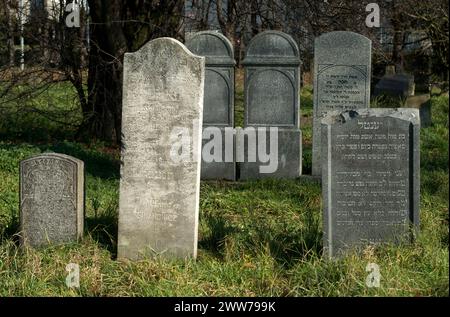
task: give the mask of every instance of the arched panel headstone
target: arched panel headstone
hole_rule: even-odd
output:
[[[208,147],[208,142],[214,142],[214,144],[221,145],[220,149],[213,147],[213,151],[221,151],[221,158],[220,162],[207,162],[202,159],[202,164],[201,175],[202,179],[220,179],[235,180],[235,161],[227,162],[225,156],[226,150],[230,151],[234,151],[234,143],[229,145],[232,149],[226,149],[225,128],[233,128],[234,122],[234,83],[235,73],[234,69],[235,65],[233,46],[225,36],[218,32],[214,31],[203,31],[195,34],[190,38],[186,45],[194,54],[205,57],[206,61],[204,104],[203,115],[203,129],[208,128],[215,127],[220,129],[220,140],[216,140],[210,135],[205,133],[203,141],[203,148]]]
[[[251,157],[253,146],[248,144],[251,140],[245,141],[245,137],[242,133],[237,136],[238,151],[243,149],[246,162],[240,163],[240,179],[254,179],[267,177],[286,178],[294,178],[301,175],[301,133],[299,123],[300,54],[296,42],[287,34],[277,31],[265,31],[254,37],[249,44],[243,64],[245,68],[245,117],[244,124],[246,129],[251,128],[257,129],[274,127],[278,128],[277,166],[274,172],[262,173],[260,167],[267,164],[257,155],[256,162],[250,162],[247,158]],[[265,143],[267,151],[270,147],[270,134],[267,129],[265,140],[257,133],[255,148],[260,148]]]

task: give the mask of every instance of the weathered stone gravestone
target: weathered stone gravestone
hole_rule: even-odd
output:
[[[39,247],[47,245],[75,242],[82,237],[84,224],[84,163],[80,160],[66,155],[54,153],[46,153],[21,161],[20,166],[20,216],[21,244],[33,247]]]
[[[394,75],[387,74],[381,78],[375,86],[374,93],[375,96],[382,95],[388,95],[396,97],[405,98],[409,96],[413,96],[415,92],[414,76],[409,74],[403,73],[398,74],[392,74]]]
[[[206,60],[203,118],[203,125],[204,135],[202,147],[204,151],[220,151],[217,153],[211,153],[211,157],[215,158],[217,154],[221,153],[219,162],[213,161],[202,156],[201,179],[219,179],[236,180],[236,172],[234,156],[231,156],[232,160],[227,162],[225,147],[226,142],[225,135],[225,128],[233,128],[234,124],[234,89],[235,63],[233,50],[233,46],[225,36],[220,33],[213,31],[203,31],[194,34],[186,44],[190,51],[199,56],[205,56]],[[220,140],[216,140],[217,135],[211,135],[207,133],[209,128],[219,128],[220,136]],[[234,137],[231,146],[232,151],[234,148]],[[218,150],[214,145],[223,145]],[[207,145],[212,142],[212,146]]]
[[[313,175],[320,175],[321,171],[321,160],[320,155],[321,148],[320,121],[325,116],[326,112],[334,110],[341,111],[362,108],[368,108],[370,104],[371,53],[371,41],[362,35],[351,32],[340,31],[323,34],[315,39],[314,58],[314,98],[313,131],[312,172]]]
[[[245,151],[245,161],[240,164],[240,179],[255,179],[268,177],[283,178],[295,178],[301,176],[302,158],[302,135],[300,130],[299,115],[300,108],[299,99],[300,77],[300,54],[296,42],[287,34],[276,31],[265,31],[255,36],[249,44],[243,64],[245,68],[245,109],[244,128],[267,129],[265,133],[257,133],[256,144],[251,140],[245,141],[245,136],[237,138],[237,148]],[[262,173],[260,167],[268,164],[258,154],[255,163],[248,159],[253,153],[248,152],[263,149],[270,149],[271,137],[269,130],[272,126],[278,129],[277,162],[274,172]]]
[[[322,186],[324,215],[324,253],[330,257],[340,256],[349,248],[384,242],[398,243],[411,241],[419,228],[420,170],[420,151],[419,144],[420,122],[418,109],[400,108],[398,109],[364,109],[340,113],[336,111],[330,113],[322,121]]]
[[[138,52],[125,54],[124,61],[122,134],[123,138],[119,212],[118,257],[134,260],[155,255],[171,258],[196,257],[199,202],[201,138],[204,76],[204,57],[195,56],[180,42],[171,38],[159,38],[147,43]]]

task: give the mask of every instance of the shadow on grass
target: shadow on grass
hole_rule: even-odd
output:
[[[117,232],[118,227],[117,218],[115,215],[110,215],[106,214],[99,217],[89,218],[85,218],[85,232],[95,241],[103,248],[107,249],[111,254],[111,258],[114,259],[117,257]]]
[[[8,227],[2,230],[2,234],[0,236],[0,240],[10,240],[17,246],[21,245],[20,244],[20,222],[18,218],[14,218],[9,224]]]
[[[302,174],[305,175],[311,175],[312,171],[312,150],[311,146],[305,146],[304,144],[303,148],[302,167]]]
[[[297,260],[316,256],[322,254],[322,229],[320,219],[320,215],[314,202],[309,199],[310,195],[298,193],[307,185],[299,185],[300,180],[294,181],[283,181],[269,179],[261,181],[240,183],[213,183],[209,182],[203,187],[205,191],[203,200],[207,200],[207,211],[203,211],[200,217],[203,235],[198,246],[220,259],[231,257],[236,258],[241,258],[243,254],[254,256],[267,252],[281,265],[289,267],[297,263]],[[275,207],[265,204],[272,198],[266,197],[266,193],[271,193],[272,197],[276,197]],[[236,203],[227,204],[227,194],[231,199],[242,199],[236,208]],[[288,203],[291,210],[283,210],[283,204],[278,205],[281,201]],[[209,197],[209,191],[215,193]],[[222,191],[224,195],[217,195]],[[291,212],[298,209],[300,212]],[[241,198],[236,198],[237,193]],[[259,209],[260,203],[263,209]]]
[[[30,154],[23,159],[33,156],[32,152],[33,148],[38,148],[42,153],[47,152],[54,152],[69,155],[84,161],[86,173],[94,177],[98,177],[104,179],[120,179],[120,159],[114,159],[111,154],[104,153],[98,150],[87,148],[87,146],[81,144],[69,142],[57,142],[59,143],[28,144],[12,143],[8,144],[4,143],[0,144],[0,149],[4,150],[7,152],[14,152],[16,151],[21,154],[25,150],[30,147]],[[13,161],[11,161],[12,164],[17,164]],[[1,168],[5,170],[6,166]],[[15,165],[12,167],[19,167]]]
[[[269,248],[271,256],[280,264],[288,268],[297,263],[299,259],[305,259],[315,256],[319,256],[322,252],[322,231],[317,221],[312,212],[307,212],[304,216],[302,227],[294,227],[288,223],[281,224],[281,230],[267,225],[261,220],[254,223],[253,228],[255,235],[252,244],[266,245]]]
[[[238,257],[242,254],[250,254],[254,256],[263,251],[265,247],[268,247],[270,254],[279,264],[289,268],[297,263],[298,259],[316,256],[322,254],[322,232],[316,221],[313,217],[306,217],[305,222],[301,229],[290,231],[290,226],[284,226],[284,231],[278,228],[274,228],[269,225],[265,224],[263,220],[257,220],[251,223],[244,224],[244,229],[240,230],[228,224],[226,219],[220,216],[214,215],[207,215],[203,220],[208,228],[208,234],[203,237],[199,242],[199,247],[220,259],[224,259],[228,253]],[[231,242],[229,246],[225,245],[225,241]]]
[[[201,238],[201,239],[198,243],[198,247],[209,252],[219,259],[223,259],[225,256],[225,241],[228,236],[232,234],[236,231],[232,226],[228,225],[226,220],[222,216],[207,214],[201,215],[201,216],[209,229],[209,234]]]
[[[66,142],[62,143],[58,143],[51,145],[43,145],[38,147],[43,151],[51,151],[72,156],[84,161],[86,173],[92,176],[104,179],[120,179],[120,161],[112,158],[109,155],[93,150],[86,149],[78,144]]]

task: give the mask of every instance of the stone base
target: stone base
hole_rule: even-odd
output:
[[[268,178],[293,179],[298,177],[301,175],[302,163],[302,134],[300,130],[288,130],[278,129],[278,156],[277,154],[278,163],[273,173],[262,173],[259,167],[268,166],[268,162],[263,163],[259,161],[259,155],[256,156],[256,162],[248,162],[248,151],[249,149],[247,137],[245,139],[244,154],[245,162],[239,162],[239,168],[240,174],[239,179],[244,180]],[[270,132],[266,131],[266,153],[269,153],[270,149]],[[243,144],[237,144],[237,149],[239,150]],[[258,147],[255,145],[256,153],[258,153]],[[260,143],[257,137],[257,145]],[[240,142],[239,137],[237,142]]]
[[[207,163],[202,161],[201,170],[201,180],[225,180],[236,181],[236,170],[235,163],[231,162],[232,163],[215,162]]]
[[[226,149],[225,138],[225,129],[220,127],[221,133],[222,155],[221,162],[205,162],[202,156],[201,171],[201,180],[225,180],[236,181],[236,166],[235,162],[225,162],[225,156],[226,150],[230,150],[230,149]],[[202,139],[202,149],[209,142],[214,138],[212,137],[209,139]],[[231,146],[231,151],[234,153],[235,149],[235,138],[233,135],[233,143]]]

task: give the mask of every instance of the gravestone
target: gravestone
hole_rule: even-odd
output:
[[[249,44],[243,64],[245,71],[245,107],[244,128],[266,128],[265,138],[258,138],[255,144],[247,144],[244,138],[237,138],[237,148],[245,148],[245,161],[240,163],[240,178],[244,180],[270,177],[279,178],[295,178],[301,176],[302,158],[302,137],[299,119],[300,104],[299,99],[300,77],[300,54],[296,42],[287,34],[277,31],[265,31],[255,36]],[[270,133],[268,129],[272,127],[278,129],[278,150],[277,165],[275,171],[270,173],[260,173],[260,167],[267,165],[258,155],[255,162],[248,161],[248,151],[263,146],[268,150],[270,146]]]
[[[409,74],[403,73],[398,74],[392,74],[394,75],[387,74],[381,78],[375,86],[374,91],[375,96],[383,95],[387,95],[396,97],[405,98],[409,96],[413,96],[415,92],[414,76]]]
[[[233,47],[229,40],[223,34],[213,31],[203,31],[194,34],[186,44],[190,51],[199,56],[205,56],[205,86],[204,93],[203,126],[203,130],[213,127],[219,128],[222,147],[220,150],[213,147],[212,151],[221,151],[222,154],[219,162],[202,160],[201,175],[201,179],[217,179],[236,180],[236,172],[234,160],[227,162],[225,154],[225,128],[233,128],[234,124],[234,94],[235,62],[234,58]],[[202,149],[207,150],[209,142],[214,141],[215,137],[204,132],[202,143]],[[234,141],[231,145],[232,149],[234,148]]]
[[[33,247],[39,247],[52,244],[58,244],[75,242],[82,237],[84,222],[84,163],[80,160],[67,155],[52,153],[46,153],[21,161],[20,166],[20,210],[21,244]]]
[[[420,95],[410,96],[406,98],[405,105],[405,107],[410,108],[414,108],[419,109],[421,127],[428,127],[432,125],[431,102],[430,100],[431,98],[430,94],[422,94]]]
[[[324,253],[330,257],[339,257],[352,247],[360,248],[366,245],[384,242],[411,242],[419,227],[420,171],[420,149],[419,145],[420,122],[418,110],[406,108],[392,109],[378,109],[352,110],[341,113],[335,111],[328,114],[322,121],[322,185],[324,216]]]
[[[199,203],[201,135],[204,79],[204,58],[194,55],[180,42],[171,38],[158,38],[147,43],[135,53],[126,53],[124,59],[123,100],[122,127],[123,138],[119,210],[118,257],[134,260],[155,256],[174,258],[196,257]]]
[[[357,33],[342,31],[337,31],[324,34],[315,39],[314,58],[314,96],[313,131],[312,170],[312,175],[320,175],[321,171],[321,146],[320,123],[326,112],[334,110],[339,111],[349,110],[361,108],[368,108],[370,104],[371,53],[371,41],[367,38]]]
[[[387,65],[385,69],[385,74],[388,75],[395,75],[396,73],[396,69],[395,65]]]

